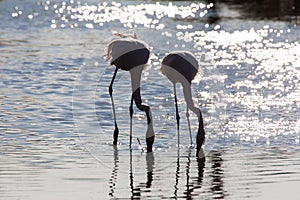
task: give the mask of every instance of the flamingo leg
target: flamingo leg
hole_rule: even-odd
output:
[[[177,164],[175,175],[175,182],[174,189],[175,187],[174,195],[176,198],[178,194],[177,194],[179,189],[178,184],[179,184],[180,172],[180,150],[178,147],[177,154],[177,160],[176,164]]]
[[[173,84],[174,92],[175,103],[176,113],[177,126],[178,138],[178,147],[179,145],[179,140],[180,142],[179,133],[179,126],[180,122],[179,124],[180,118],[180,117],[178,109],[177,97],[176,90],[176,84]]]
[[[189,132],[190,136],[190,142],[192,146],[193,144],[191,129],[189,115],[190,117],[189,113],[189,109],[187,105],[186,115],[188,123]]]
[[[115,109],[114,102],[112,94],[113,93],[113,89],[112,87],[118,70],[118,68],[116,68],[113,75],[109,88],[109,94],[111,99],[112,105],[112,107],[114,119],[115,128],[113,136],[113,144],[116,145],[117,145],[119,130],[117,124],[116,118],[116,114]]]
[[[131,151],[132,141],[132,125],[133,111],[133,95],[132,93],[130,107],[129,106],[130,119],[130,144],[129,147]]]

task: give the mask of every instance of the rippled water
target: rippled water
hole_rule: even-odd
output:
[[[160,2],[150,1],[64,1],[15,1],[1,0],[0,5],[0,91],[0,199],[81,199],[140,198],[159,199],[163,198],[226,199],[297,199],[297,186],[300,181],[300,153],[299,149],[300,129],[300,68],[299,5],[290,1],[276,1],[271,4],[267,0],[260,6],[250,3],[238,4],[234,1],[224,1],[220,3],[191,1]],[[113,39],[112,30],[128,34],[134,33],[152,47],[151,67],[142,74],[142,97],[152,110],[156,136],[154,154],[142,152],[135,138],[139,138],[144,146],[146,116],[135,108],[133,129],[134,137],[132,154],[128,149],[129,131],[130,76],[127,72],[119,71],[114,86],[114,95],[120,132],[118,149],[111,146],[114,125],[108,89],[114,68],[107,64],[104,57],[107,45]],[[193,84],[193,94],[203,113],[207,137],[204,149],[205,159],[196,159],[194,148],[189,148],[189,136],[186,115],[186,106],[179,86],[179,108],[181,117],[180,146],[178,150],[173,90],[171,84],[159,71],[159,62],[167,52],[180,49],[192,51],[199,61],[202,70]],[[197,126],[196,115],[191,114],[191,126],[194,137]]]

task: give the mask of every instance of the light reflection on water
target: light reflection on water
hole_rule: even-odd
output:
[[[169,198],[246,199],[264,199],[284,194],[291,199],[296,196],[296,186],[300,180],[299,140],[300,120],[299,112],[300,100],[299,29],[296,24],[272,19],[266,21],[244,20],[242,8],[234,9],[228,4],[220,4],[216,7],[209,3],[201,2],[120,2],[99,2],[90,1],[86,4],[71,0],[64,2],[57,1],[23,2],[0,1],[1,16],[0,43],[0,91],[0,198],[7,199],[69,198],[76,199],[146,197],[153,199]],[[129,74],[121,72],[118,76],[114,92],[118,113],[118,121],[121,130],[118,150],[110,146],[113,127],[110,99],[107,90],[113,70],[103,59],[107,44],[112,38],[110,29],[127,32],[133,26],[139,37],[147,42],[153,48],[151,60],[152,68],[143,74],[142,87],[142,98],[152,107],[157,136],[154,155],[141,153],[136,142],[131,155],[128,149],[128,109],[130,98]],[[193,83],[194,93],[204,114],[208,137],[205,148],[206,160],[196,160],[195,150],[187,147],[189,139],[185,115],[185,102],[179,99],[182,121],[181,136],[182,145],[178,153],[177,149],[172,86],[159,72],[159,61],[169,50],[187,49],[193,52],[201,62],[202,71],[197,82]],[[145,115],[135,109],[134,136],[144,140],[145,126]],[[192,128],[195,129],[196,119],[192,116]],[[210,60],[202,60],[203,54]]]

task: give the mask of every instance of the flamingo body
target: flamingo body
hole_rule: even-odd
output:
[[[108,46],[112,49],[110,49],[111,65],[115,65],[118,68],[127,71],[131,70],[136,67],[141,65],[145,65],[148,61],[150,53],[150,52],[146,44],[136,39],[119,39],[114,41]]]
[[[193,80],[197,73],[199,68],[198,63],[194,56],[189,52],[185,51],[174,51],[165,56],[162,62],[162,73],[165,74],[172,83],[183,82],[183,80],[182,79],[183,77],[187,82],[191,83],[192,79]],[[178,76],[182,76],[182,78],[181,78],[181,77]]]

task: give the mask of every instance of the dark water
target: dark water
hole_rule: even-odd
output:
[[[0,199],[104,199],[125,198],[160,199],[164,198],[201,199],[298,199],[297,187],[300,181],[300,153],[299,149],[300,129],[300,64],[299,1],[176,1],[172,2],[138,1],[37,1],[33,0],[19,1],[1,0],[0,5],[0,194]],[[134,138],[132,154],[128,149],[129,131],[130,75],[126,72],[119,72],[113,88],[120,132],[118,149],[111,146],[112,134],[114,127],[108,88],[114,69],[106,63],[104,56],[107,50],[107,44],[113,39],[112,30],[128,34],[136,32],[138,37],[146,42],[153,48],[150,61],[151,67],[142,74],[142,97],[152,110],[156,136],[154,154],[142,152],[135,138],[139,138],[144,146],[146,116],[135,108],[133,132]],[[189,148],[189,134],[186,116],[186,107],[179,85],[178,91],[181,120],[180,137],[180,146],[178,150],[174,102],[172,85],[159,71],[161,59],[167,52],[180,49],[192,51],[200,62],[201,71],[193,84],[193,95],[203,113],[207,137],[204,149],[205,159],[196,159],[194,148]],[[196,116],[191,114],[191,126],[194,137],[197,127]]]

